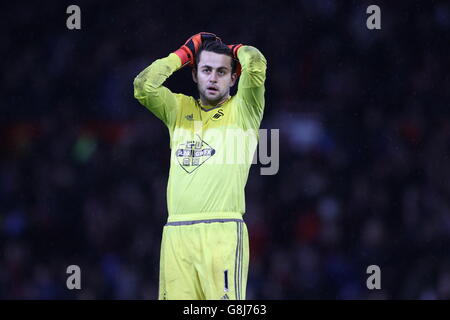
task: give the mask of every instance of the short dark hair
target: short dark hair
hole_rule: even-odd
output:
[[[199,68],[198,67],[199,59],[202,51],[206,51],[213,52],[218,54],[222,54],[226,55],[230,57],[232,62],[231,63],[232,73],[235,73],[237,65],[236,60],[233,58],[232,51],[228,48],[229,47],[220,41],[209,41],[204,44],[197,53],[195,59],[195,69]]]

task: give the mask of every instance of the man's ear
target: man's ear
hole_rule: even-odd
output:
[[[236,72],[234,73],[232,73],[231,76],[231,81],[232,79],[230,87],[233,87],[235,84],[238,77]]]
[[[197,83],[198,83],[197,74],[197,68],[193,67],[195,68],[192,68],[192,77],[194,82]]]

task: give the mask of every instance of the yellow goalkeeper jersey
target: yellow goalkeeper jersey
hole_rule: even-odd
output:
[[[144,106],[165,123],[169,130],[170,138],[171,160],[167,192],[168,222],[241,218],[245,211],[245,187],[257,144],[259,127],[263,116],[266,69],[266,59],[256,47],[244,46],[238,51],[238,58],[243,69],[239,79],[237,93],[219,106],[205,108],[200,101],[184,94],[174,93],[162,84],[182,65],[178,56],[173,53],[166,57],[155,61],[134,79],[134,96]]]

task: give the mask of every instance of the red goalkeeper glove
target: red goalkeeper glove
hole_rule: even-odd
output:
[[[201,32],[191,37],[186,41],[184,45],[174,52],[174,53],[178,55],[181,61],[182,67],[187,64],[191,66],[195,66],[195,57],[198,51],[202,46],[203,43],[210,41],[220,41],[222,40],[213,33],[205,32]]]
[[[242,68],[237,55],[238,51],[243,45],[244,44],[231,44],[233,45],[228,45],[228,49],[229,47],[231,51],[234,59],[236,60],[236,72],[238,77],[239,77],[242,71]]]

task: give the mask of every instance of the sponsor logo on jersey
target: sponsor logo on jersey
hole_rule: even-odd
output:
[[[222,109],[220,109],[210,118],[214,121],[220,120],[224,115],[224,113]]]
[[[193,121],[194,120],[193,115],[194,114],[188,114],[190,115],[186,115],[185,118],[186,120]]]
[[[199,167],[216,153],[216,150],[209,145],[203,140],[199,139],[200,140],[189,140],[184,143],[180,144],[176,150],[175,155],[179,164],[187,173],[191,173]]]

